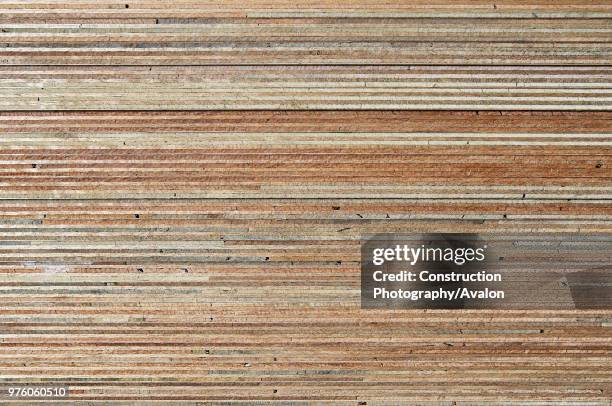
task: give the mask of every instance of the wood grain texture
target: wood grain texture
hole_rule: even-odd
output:
[[[173,67],[11,67],[0,68],[0,85],[6,96],[0,100],[0,108],[7,110],[80,110],[84,108],[95,110],[246,110],[335,110],[339,109],[384,110],[394,109],[431,110],[466,109],[493,110],[609,110],[612,106],[612,69],[608,67],[559,67],[411,66],[392,67],[374,66],[347,67],[343,66],[309,66]]]
[[[145,113],[89,114],[84,112],[7,114],[0,117],[0,125],[3,130],[1,187],[6,198],[99,198],[103,197],[178,198],[403,198],[610,199],[612,140],[609,130],[612,119],[608,113],[551,113],[531,114],[404,112],[309,112],[274,113],[241,112]],[[106,124],[110,116],[116,129],[95,128]],[[518,121],[522,129],[511,128]],[[600,127],[586,129],[583,124]]]
[[[241,2],[176,1],[171,4],[146,1],[60,2],[43,0],[24,3],[10,2],[0,4],[3,38],[8,47],[0,47],[0,62],[21,65],[151,65],[356,64],[492,64],[496,65],[549,64],[608,65],[611,61],[609,5],[606,1],[515,1],[494,3],[489,1],[440,2],[351,2],[345,5],[332,1],[267,2],[257,1],[245,5]]]
[[[234,404],[463,405],[486,404],[609,405],[612,399],[612,310],[540,311],[360,310],[360,237],[377,233],[437,232],[604,233],[612,233],[612,152],[611,73],[612,5],[602,0],[414,1],[221,1],[2,0],[0,8],[0,389],[20,383],[70,386],[70,398],[57,403],[148,404]]]

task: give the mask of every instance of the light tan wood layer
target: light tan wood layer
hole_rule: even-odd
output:
[[[27,2],[6,1],[1,4],[5,19],[43,16],[47,18],[60,18],[66,14],[79,19],[112,17],[129,19],[132,14],[149,16],[151,12],[161,16],[233,17],[290,16],[300,17],[311,16],[333,16],[374,17],[381,16],[400,17],[423,16],[443,17],[460,16],[487,17],[496,18],[502,16],[531,18],[539,16],[545,18],[605,17],[611,15],[609,4],[606,0],[504,0],[495,2],[490,0],[464,0],[460,1],[444,0],[431,1],[423,0],[413,0],[409,1],[395,0],[382,2],[375,0],[363,0],[340,3],[336,0],[298,1],[286,1],[252,0],[247,3],[236,0],[215,1],[195,0],[176,0],[171,3],[142,0],[67,1],[63,0],[31,0]]]
[[[238,67],[0,67],[0,109],[7,110],[235,110],[373,109],[446,110],[486,109],[491,110],[609,110],[612,105],[612,72],[610,67],[502,67],[476,66],[328,67],[281,66],[271,67]]]

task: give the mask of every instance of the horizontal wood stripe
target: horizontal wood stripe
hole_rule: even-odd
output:
[[[332,1],[302,2],[237,2],[177,1],[172,4],[147,1],[76,2],[32,1],[26,3],[6,2],[0,3],[0,65],[270,65],[457,64],[526,65],[609,65],[611,60],[610,38],[612,30],[608,20],[612,15],[605,1],[519,2],[468,1],[460,3],[446,1],[432,2],[351,2],[341,6]]]
[[[165,133],[194,131],[227,133],[238,132],[247,134],[288,132],[292,133],[343,132],[350,133],[355,137],[364,132],[397,133],[460,133],[475,136],[480,133],[544,133],[557,134],[561,138],[569,134],[609,133],[612,126],[612,116],[609,112],[535,111],[161,111],[74,111],[52,112],[36,111],[20,112],[0,111],[0,129],[7,135],[15,136],[19,133],[40,134],[51,133],[58,136],[72,134],[87,136],[93,133],[161,132]]]
[[[612,70],[608,67],[597,68],[559,67],[442,67],[407,66],[399,67],[250,67],[175,67],[151,68],[117,67],[6,67],[0,68],[0,91],[4,96],[0,101],[0,108],[7,110],[169,110],[249,110],[362,109],[373,110],[396,109],[426,110],[465,109],[516,110],[608,110],[612,105]]]
[[[412,198],[583,199],[608,199],[610,195],[612,140],[609,135],[609,115],[602,113],[538,113],[531,116],[525,113],[443,113],[437,120],[434,112],[388,112],[387,127],[375,132],[370,130],[372,112],[354,113],[331,112],[320,115],[316,112],[272,113],[243,112],[150,114],[124,112],[114,117],[113,125],[119,128],[139,122],[146,127],[120,131],[94,127],[105,122],[102,112],[3,114],[0,120],[5,136],[0,143],[0,186],[4,198],[98,198],[102,197],[179,198],[218,198],[231,197],[254,198]],[[582,129],[582,120],[600,124],[598,129]],[[175,126],[186,120],[198,127],[175,130]],[[523,128],[518,131],[511,129],[512,123],[524,117]],[[89,119],[89,127],[84,134],[81,127],[70,127]],[[307,127],[315,118],[319,116],[320,128]],[[478,127],[492,117],[487,133]],[[563,127],[563,120],[572,121],[573,131]],[[351,128],[341,129],[349,121]]]
[[[501,2],[493,2],[489,0],[463,0],[459,2],[450,0],[439,0],[435,1],[417,0],[410,1],[392,0],[382,2],[375,0],[360,0],[340,4],[334,0],[305,0],[287,1],[252,0],[246,3],[236,0],[227,0],[222,2],[201,0],[175,0],[172,4],[147,0],[135,0],[127,2],[127,9],[125,0],[107,0],[99,1],[31,0],[26,3],[15,1],[4,1],[0,7],[7,12],[38,14],[42,14],[46,11],[55,14],[59,11],[71,12],[86,20],[91,13],[100,12],[116,13],[125,18],[129,18],[131,12],[140,14],[144,11],[151,10],[168,15],[177,15],[183,13],[199,13],[203,16],[216,16],[222,11],[238,16],[251,16],[257,12],[276,11],[280,13],[292,12],[296,15],[305,15],[316,12],[323,13],[346,13],[361,12],[365,17],[376,16],[378,11],[392,14],[404,11],[418,11],[427,15],[443,11],[456,14],[483,13],[489,12],[491,16],[505,15],[509,13],[522,12],[528,17],[533,17],[534,12],[549,12],[567,18],[580,13],[593,13],[597,16],[610,14],[608,1],[604,0],[508,0]]]

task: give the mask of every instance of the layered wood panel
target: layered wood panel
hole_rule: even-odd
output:
[[[0,127],[3,131],[0,186],[5,198],[372,198],[407,198],[430,199],[446,198],[515,199],[609,199],[611,142],[609,130],[612,119],[608,113],[579,113],[415,112],[246,112],[58,113],[6,113],[0,116]]]
[[[2,320],[5,333],[0,351],[4,381],[30,382],[39,380],[69,385],[72,399],[171,400],[250,400],[418,403],[543,400],[605,403],[610,395],[610,311],[494,311],[376,311],[359,309],[359,246],[361,235],[383,232],[490,232],[494,231],[611,232],[609,203],[610,127],[612,117],[606,112],[388,112],[126,112],[2,113],[2,185],[0,271],[4,292]]]
[[[510,1],[506,2],[470,1],[406,2],[402,1],[341,3],[329,1],[236,2],[178,1],[172,3],[144,1],[56,1],[39,0],[24,2],[3,2],[0,6],[4,47],[0,47],[0,63],[17,65],[170,65],[337,64],[492,64],[496,65],[545,64],[608,65],[611,60],[609,6],[607,1]]]
[[[67,385],[71,396],[58,402],[87,404],[216,403],[399,405],[539,404],[608,405],[612,398],[612,311],[456,311],[360,310],[360,239],[366,234],[402,232],[539,233],[612,233],[611,4],[602,0],[414,1],[176,1],[0,0],[0,389],[17,384]]]
[[[442,66],[315,66],[300,66],[116,67],[29,67],[0,67],[0,85],[5,95],[0,101],[0,108],[7,110],[169,110],[355,110],[423,109],[533,110],[609,110],[612,105],[612,69],[608,67],[540,67]]]

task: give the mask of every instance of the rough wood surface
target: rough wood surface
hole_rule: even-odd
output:
[[[362,66],[356,67],[328,66],[152,67],[11,67],[0,67],[0,85],[6,94],[0,101],[0,108],[7,110],[117,110],[194,110],[304,110],[371,109],[378,110],[401,109],[556,110],[609,110],[612,106],[612,67],[540,67],[442,66]]]
[[[1,0],[0,17],[0,388],[22,383],[70,386],[70,401],[127,404],[219,402],[278,404],[328,403],[354,405],[492,404],[609,405],[612,398],[612,311],[472,311],[360,310],[360,237],[366,234],[404,232],[612,233],[612,70],[612,7],[609,1],[564,0],[456,1],[205,1],[195,0],[153,1]]]
[[[163,65],[344,64],[485,64],[504,65],[527,64],[552,64],[607,65],[611,62],[610,28],[610,9],[608,1],[461,1],[391,1],[387,2],[363,1],[342,3],[337,1],[225,2],[195,1],[154,2],[148,1],[60,1],[36,0],[26,2],[1,2],[0,7],[4,42],[10,46],[0,48],[0,62],[21,65],[110,65]]]

